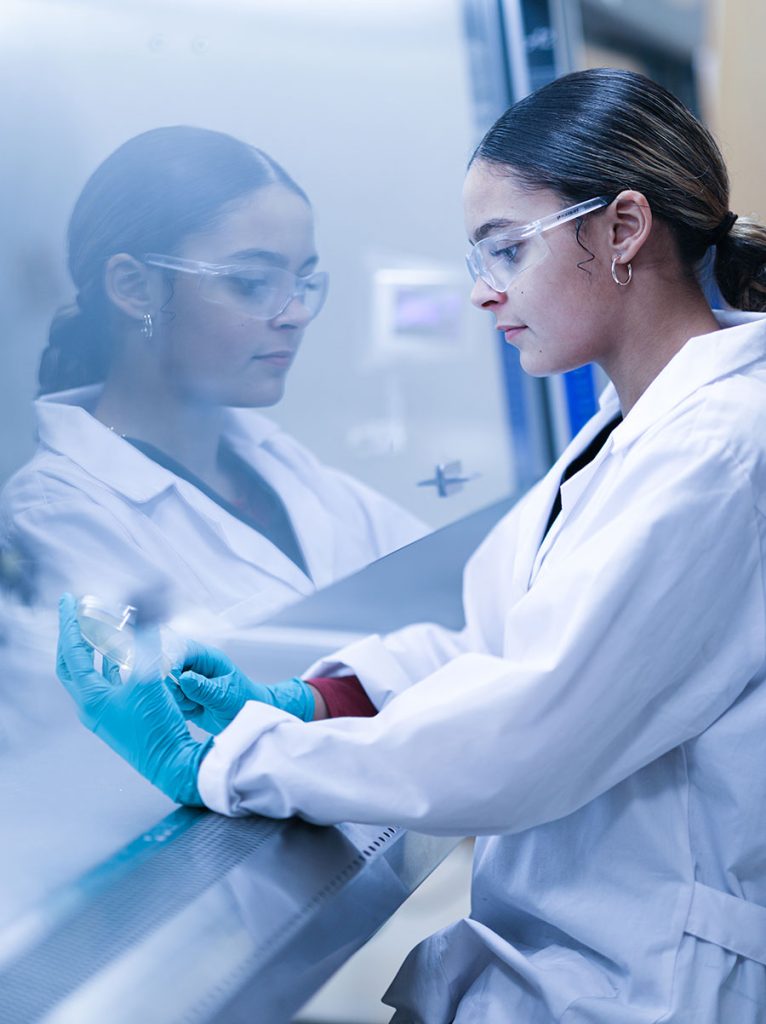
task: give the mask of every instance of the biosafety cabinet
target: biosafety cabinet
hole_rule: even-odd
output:
[[[228,651],[245,669],[265,682],[290,676],[351,638],[427,619],[459,627],[461,566],[489,528],[537,478],[594,410],[601,379],[591,366],[549,381],[524,377],[514,351],[470,303],[460,193],[465,167],[482,134],[510,103],[559,74],[588,64],[619,63],[643,68],[696,105],[693,59],[703,28],[698,4],[547,0],[75,0],[5,0],[0,15],[4,156],[0,169],[4,206],[0,285],[4,315],[0,479],[5,479],[33,456],[38,365],[54,312],[75,298],[66,265],[66,230],[73,206],[89,174],[122,142],[153,127],[182,124],[223,131],[272,153],[304,189],[315,211],[318,252],[331,281],[326,307],[311,324],[282,399],[267,415],[320,459],[386,496],[423,522],[427,536],[228,639]],[[211,813],[175,807],[82,727],[55,675],[54,610],[35,603],[33,555],[3,550],[3,693],[0,723],[0,809],[5,828],[0,863],[0,1022],[287,1021],[393,915],[458,842],[405,832],[392,825],[320,828],[298,821],[226,820]]]

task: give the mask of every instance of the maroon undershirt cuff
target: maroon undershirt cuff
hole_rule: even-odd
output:
[[[312,678],[305,681],[316,688],[326,702],[329,718],[346,717],[371,717],[377,714],[377,710],[368,697],[358,678],[354,675],[333,678]]]

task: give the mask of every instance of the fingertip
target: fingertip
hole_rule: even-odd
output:
[[[190,670],[185,670],[177,676],[176,681],[177,687],[181,693],[186,693],[187,688],[193,687],[196,681],[196,673]]]
[[[191,698],[194,695],[199,695],[204,692],[205,688],[206,678],[193,671],[185,671],[178,677],[178,688],[184,695]]]

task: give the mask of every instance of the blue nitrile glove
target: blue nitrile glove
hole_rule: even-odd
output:
[[[135,672],[123,683],[115,666],[105,665],[105,676],[95,670],[92,649],[82,637],[76,617],[74,597],[65,593],[60,602],[60,630],[57,657],[57,674],[77,705],[81,721],[144,776],[172,799],[183,804],[203,806],[197,786],[197,777],[200,764],[213,741],[202,743],[192,738],[183,716],[172,699],[162,678],[141,679]]]
[[[216,649],[190,643],[182,664],[174,666],[173,674],[178,680],[178,685],[168,684],[183,715],[207,731],[216,734],[228,726],[247,701],[259,701],[281,709],[307,722],[313,719],[315,708],[314,695],[309,685],[298,678],[270,685],[257,684],[241,673],[226,655]]]

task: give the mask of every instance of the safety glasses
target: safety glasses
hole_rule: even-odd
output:
[[[479,277],[494,290],[504,292],[521,273],[539,263],[551,251],[542,235],[553,228],[607,206],[611,201],[610,197],[600,196],[500,234],[488,236],[475,244],[466,256],[466,263],[473,282]]]
[[[283,268],[252,265],[222,265],[147,252],[140,258],[145,264],[177,272],[198,275],[200,280],[199,295],[208,302],[228,306],[255,319],[270,320],[280,315],[294,299],[298,299],[312,319],[320,312],[327,294],[329,279],[327,272],[316,272],[302,278]]]

